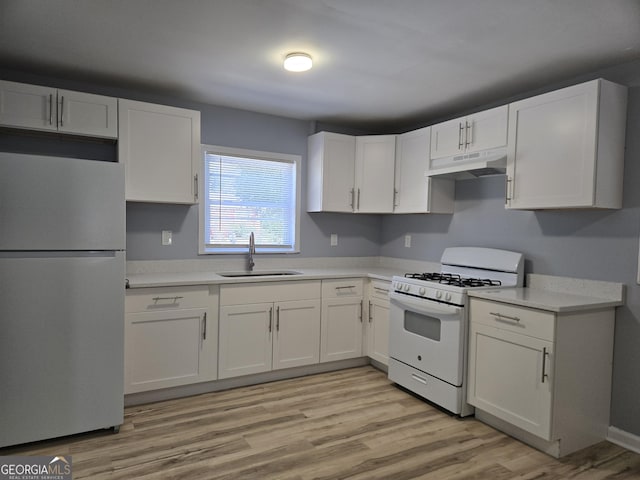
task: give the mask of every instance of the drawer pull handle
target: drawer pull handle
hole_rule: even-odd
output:
[[[492,312],[488,312],[491,314],[489,315],[495,316],[498,321],[510,322],[514,322],[518,323],[520,322],[520,318],[515,316],[511,316],[499,313]]]
[[[156,303],[160,302],[158,301],[170,300],[174,303],[177,303],[177,301],[184,298],[183,296],[175,296],[171,297],[153,297],[152,300]]]
[[[336,290],[345,289],[351,289],[356,288],[356,285],[350,285],[346,286],[336,286],[335,288]]]
[[[389,290],[388,288],[376,287],[373,288],[377,291],[385,294],[388,294]]]

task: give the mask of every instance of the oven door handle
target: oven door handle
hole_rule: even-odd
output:
[[[393,292],[389,293],[390,302],[401,308],[425,315],[436,316],[443,319],[447,316],[455,317],[459,317],[462,311],[461,307],[439,303],[434,301],[418,299],[415,299],[406,295]]]

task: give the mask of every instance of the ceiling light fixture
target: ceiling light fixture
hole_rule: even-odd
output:
[[[309,70],[312,68],[312,60],[311,56],[305,53],[297,52],[295,53],[291,53],[287,55],[284,61],[284,69],[293,72],[301,72]]]

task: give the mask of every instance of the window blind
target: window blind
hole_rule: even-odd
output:
[[[250,232],[254,232],[257,249],[265,251],[289,251],[294,248],[295,236],[296,166],[295,162],[270,160],[205,153],[205,245],[207,249],[222,251],[247,246]]]

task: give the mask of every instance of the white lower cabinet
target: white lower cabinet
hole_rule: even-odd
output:
[[[178,386],[217,379],[217,316],[218,286],[191,287],[147,288],[127,290],[125,302],[125,394]]]
[[[322,306],[320,356],[320,361],[325,362],[355,358],[363,356],[363,279],[358,278],[335,280],[322,280]]]
[[[367,356],[385,365],[389,364],[389,301],[388,294],[390,287],[390,282],[375,280],[369,283],[368,320],[366,324],[366,352]]]
[[[319,362],[320,326],[320,282],[289,282],[222,285],[220,296],[219,373],[220,379],[265,372],[272,370],[313,364]]]
[[[556,457],[562,456],[605,439],[608,431],[609,417],[613,339],[614,308],[560,313],[518,306],[473,297],[470,301],[470,334],[467,402],[476,407],[476,417]]]

